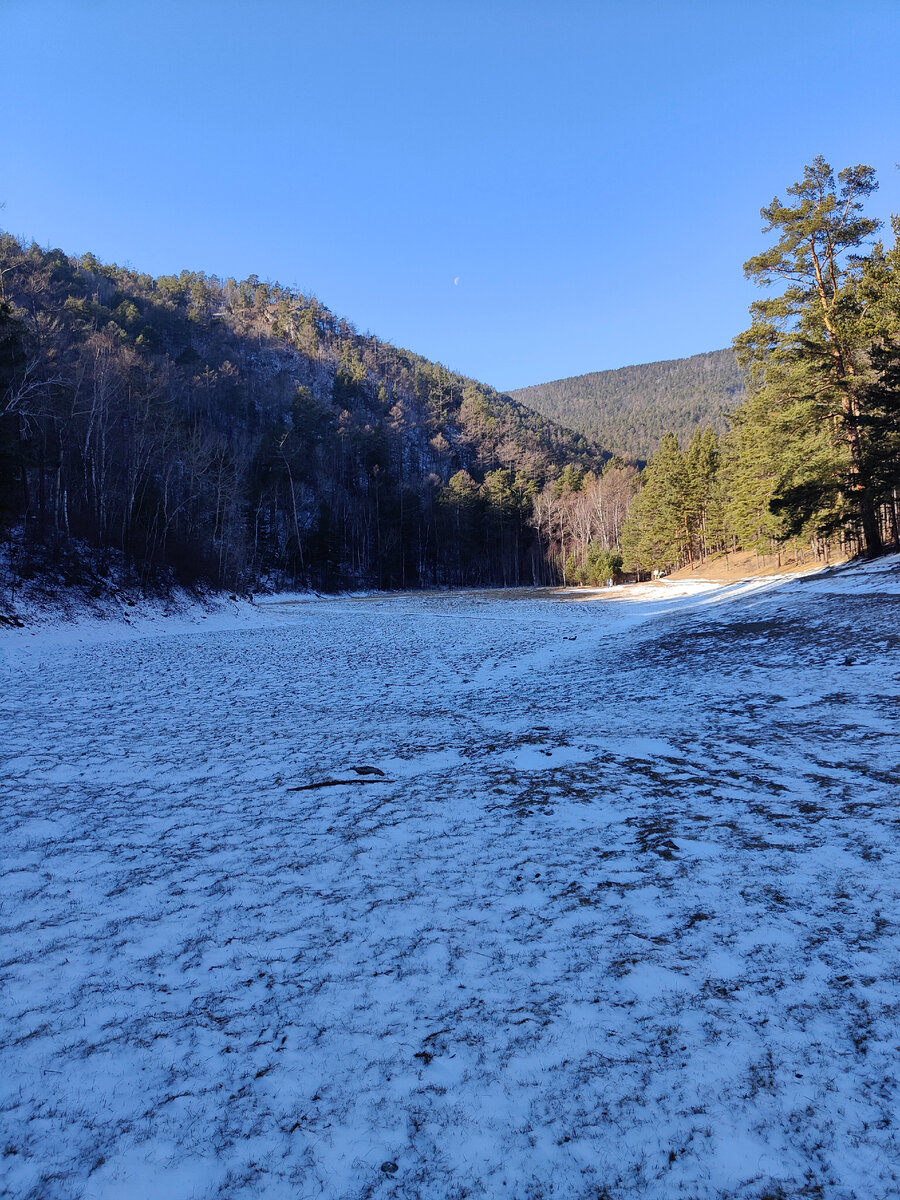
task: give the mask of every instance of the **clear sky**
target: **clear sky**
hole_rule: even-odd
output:
[[[836,166],[873,164],[882,184],[872,211],[885,218],[900,205],[900,1],[892,0],[191,0],[0,0],[2,147],[0,155],[0,225],[15,234],[158,274],[187,268],[240,277],[252,274],[304,288],[359,327],[504,389],[598,369],[686,355],[724,346],[745,326],[753,289],[742,277],[741,263],[764,246],[758,208],[802,175],[803,165],[820,153]]]

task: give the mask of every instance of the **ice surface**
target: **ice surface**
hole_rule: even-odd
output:
[[[900,984],[900,655],[900,560],[733,586],[664,584],[592,598],[479,592],[327,599],[305,597],[185,618],[3,632],[2,924],[2,1195],[33,1200],[208,1200],[214,1197],[621,1198],[811,1196],[881,1200],[900,1195],[898,1100]]]

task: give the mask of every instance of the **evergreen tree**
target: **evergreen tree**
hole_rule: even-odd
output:
[[[719,472],[720,459],[719,440],[714,430],[710,426],[697,431],[691,441],[685,458],[690,509],[689,514],[690,534],[696,540],[698,555],[702,560],[717,544],[721,522],[717,523],[713,509]]]
[[[774,426],[790,437],[790,456],[778,455],[781,471],[770,496],[773,512],[784,514],[789,531],[812,527],[825,534],[852,516],[862,551],[869,555],[881,552],[882,543],[876,511],[876,496],[866,472],[862,430],[866,388],[865,349],[869,328],[859,294],[858,253],[880,223],[862,215],[863,203],[877,187],[872,168],[863,165],[843,169],[835,180],[833,170],[820,156],[805,168],[803,179],[787,189],[793,204],[776,198],[760,212],[766,223],[764,231],[778,233],[777,243],[745,264],[746,275],[765,288],[780,280],[786,285],[782,293],[752,304],[752,327],[734,341],[740,363],[749,370],[752,387],[765,392],[765,401],[754,408],[754,422],[766,411]]]
[[[782,459],[787,437],[780,420],[782,413],[779,407],[773,404],[769,393],[760,389],[733,416],[733,427],[726,442],[721,471],[726,499],[724,503],[724,525],[733,542],[746,549],[765,551],[773,540],[779,540],[786,536],[785,521],[772,510],[772,501],[786,472],[786,465]]]
[[[877,499],[887,510],[891,541],[900,545],[898,504],[900,500],[900,217],[894,216],[891,221],[895,240],[888,250],[879,242],[863,263],[860,291],[871,324],[873,340],[869,350],[870,377],[860,419],[864,466],[863,471]]]
[[[649,462],[642,476],[642,487],[631,507],[623,527],[621,536],[623,557],[626,568],[639,570],[668,569],[692,559],[691,518],[694,511],[694,502],[686,461],[674,434],[666,433],[662,439],[659,451]]]

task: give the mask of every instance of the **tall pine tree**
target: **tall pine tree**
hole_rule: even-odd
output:
[[[867,473],[863,431],[868,382],[866,351],[870,329],[859,291],[859,251],[878,228],[879,222],[862,214],[864,201],[878,188],[871,166],[846,167],[837,177],[821,156],[805,169],[803,179],[788,188],[788,203],[776,198],[760,212],[766,223],[764,231],[777,233],[777,243],[745,264],[745,274],[767,289],[781,280],[785,290],[751,305],[752,327],[734,340],[740,363],[749,370],[752,387],[766,398],[752,403],[755,419],[767,408],[769,423],[790,436],[790,458],[778,455],[779,474],[770,496],[772,510],[783,515],[790,532],[811,526],[825,534],[849,523],[865,555],[882,552],[876,492]]]

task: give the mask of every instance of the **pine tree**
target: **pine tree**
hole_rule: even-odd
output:
[[[895,242],[887,251],[880,241],[862,264],[860,292],[871,327],[872,341],[869,350],[870,376],[860,421],[863,446],[864,472],[877,499],[887,510],[891,538],[895,545],[900,543],[898,508],[900,501],[900,215],[891,217]]]
[[[780,411],[766,391],[758,389],[733,416],[733,427],[726,442],[721,472],[726,498],[724,504],[724,523],[728,536],[745,549],[764,551],[773,540],[779,540],[787,536],[784,519],[773,512],[772,503],[786,468],[781,456],[785,445],[785,438],[779,421]]]
[[[720,460],[719,440],[714,430],[709,426],[696,432],[687,451],[685,462],[688,480],[690,510],[689,517],[692,536],[696,539],[698,552],[701,562],[717,543],[717,533],[711,520]]]
[[[773,511],[785,515],[788,530],[814,527],[823,533],[851,520],[864,554],[873,555],[882,550],[874,492],[867,477],[861,428],[867,381],[865,354],[868,326],[859,294],[858,251],[877,230],[880,222],[862,215],[863,203],[878,187],[871,166],[845,167],[836,179],[831,167],[820,156],[805,168],[803,179],[788,189],[793,205],[776,198],[760,212],[766,222],[764,232],[777,232],[777,244],[745,263],[745,275],[767,288],[780,279],[786,285],[782,294],[753,303],[751,328],[734,340],[740,363],[749,370],[752,387],[767,394],[764,403],[753,410],[756,421],[767,406],[772,422],[790,436],[792,452],[787,462],[780,454],[782,472],[770,494]]]
[[[658,453],[651,459],[644,471],[641,490],[629,510],[621,535],[623,557],[626,568],[640,570],[667,569],[693,559],[691,518],[694,509],[686,460],[673,433],[665,433]]]

